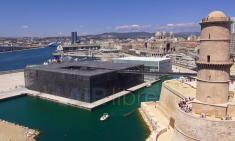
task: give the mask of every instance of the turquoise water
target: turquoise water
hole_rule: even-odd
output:
[[[27,96],[5,101],[0,102],[0,118],[8,121],[32,128],[37,129],[41,132],[40,136],[38,137],[38,141],[95,141],[93,140],[100,141],[143,141],[149,136],[149,131],[139,114],[137,109],[140,105],[141,101],[157,100],[159,97],[161,85],[161,82],[160,82],[153,85],[149,88],[142,89],[134,93],[127,96],[123,97],[104,106],[96,110],[91,112],[72,107],[59,104],[45,100]],[[108,112],[112,117],[108,120],[102,123],[99,119],[104,112]]]

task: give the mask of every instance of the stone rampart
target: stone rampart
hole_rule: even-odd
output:
[[[234,141],[235,137],[235,121],[233,120],[225,120],[213,119],[201,118],[198,116],[194,115],[190,113],[185,113],[185,112],[178,108],[177,109],[175,117],[176,118],[175,127],[175,133],[173,139],[177,139],[181,141],[226,141]]]

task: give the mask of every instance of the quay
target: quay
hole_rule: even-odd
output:
[[[23,70],[17,70],[13,71],[8,71],[0,72],[0,84],[1,82],[0,89],[0,93],[7,92],[7,91],[11,91],[18,88],[23,88],[25,87],[24,78],[24,74]]]
[[[174,133],[174,121],[171,117],[176,113],[176,107],[177,103],[181,100],[189,97],[194,98],[196,97],[196,89],[194,85],[196,81],[190,82],[185,82],[183,83],[179,81],[181,80],[169,80],[164,82],[161,90],[161,94],[160,101],[144,102],[141,103],[141,107],[139,108],[139,112],[144,120],[145,122],[148,126],[151,132],[150,136],[148,137],[146,141],[171,141],[172,138]]]
[[[19,88],[17,89],[5,92],[0,93],[0,101],[9,99],[13,98],[28,95],[26,94],[27,90],[28,89],[23,88]]]
[[[25,96],[27,95],[37,97],[48,100],[63,104],[81,108],[82,109],[89,110],[91,111],[114,100],[132,93],[133,92],[137,90],[145,87],[151,84],[158,82],[160,80],[154,80],[146,82],[122,91],[112,95],[106,97],[94,102],[90,103],[80,101],[62,97],[36,91],[30,90],[24,87],[24,72],[15,72],[11,73],[3,73],[0,77],[0,83],[4,85],[0,85],[0,100],[4,100],[21,96]]]
[[[156,107],[156,102],[143,102],[142,101],[141,106],[138,110],[142,117],[145,122],[149,128],[151,132],[151,133],[147,139],[145,140],[148,141],[158,141],[156,140],[163,141],[170,141],[169,138],[171,138],[173,134],[174,131],[172,127],[170,125],[169,127],[169,122],[167,118],[164,116],[162,116],[162,111],[157,110]]]

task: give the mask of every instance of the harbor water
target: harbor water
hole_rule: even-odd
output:
[[[52,54],[55,50],[57,48],[47,47],[45,48],[34,49],[17,51],[10,52],[0,53],[0,71],[6,71],[11,70],[22,69],[26,67],[28,65],[41,64],[49,59],[53,58]]]
[[[0,102],[0,118],[5,120],[35,129],[39,130],[40,134],[37,140],[40,141],[76,141],[74,140],[83,141],[121,141],[144,141],[148,136],[150,132],[149,131],[137,110],[140,105],[140,101],[149,100],[146,98],[153,98],[154,96],[158,97],[160,89],[160,83],[157,83],[150,88],[143,89],[132,94],[107,104],[94,111],[91,112],[68,106],[33,97],[27,96]],[[106,112],[110,114],[110,118],[106,121],[100,121],[100,117]]]
[[[154,84],[148,88],[144,88],[124,97],[118,99],[103,106],[98,109],[91,112],[72,107],[37,98],[28,96],[21,97],[0,102],[0,119],[22,125],[30,128],[39,130],[40,134],[37,140],[42,141],[95,141],[143,141],[149,136],[150,132],[146,125],[139,114],[137,109],[138,109],[142,101],[147,101],[158,100],[159,98],[161,86],[163,79],[161,81]],[[46,60],[52,57],[51,55],[54,50],[53,48],[41,48],[43,49],[34,50],[20,51],[0,54],[0,63],[1,67],[0,70],[8,70],[21,69],[30,64],[42,63]],[[103,122],[99,120],[103,113],[109,113],[110,117],[108,120]]]

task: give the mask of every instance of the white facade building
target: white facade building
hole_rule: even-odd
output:
[[[147,57],[126,57],[122,58],[117,58],[113,59],[113,62],[116,63],[127,63],[136,64],[140,64],[144,65],[145,71],[154,72],[172,72],[172,66],[171,59],[169,58]]]

